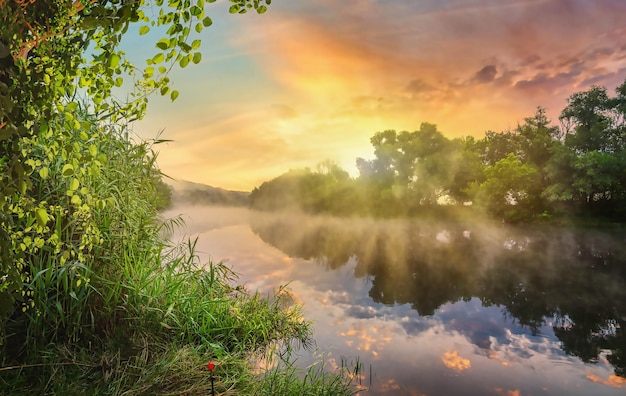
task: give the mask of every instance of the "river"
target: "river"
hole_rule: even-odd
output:
[[[178,207],[166,211],[165,218],[181,214],[187,223],[173,238],[198,237],[197,252],[202,262],[225,260],[248,289],[268,294],[286,284],[298,303],[302,304],[306,318],[313,321],[318,349],[313,356],[303,353],[300,364],[305,365],[316,359],[324,359],[329,369],[343,358],[363,363],[361,383],[368,388],[362,395],[625,395],[626,386],[626,233],[572,230],[549,227],[511,227],[499,224],[484,225],[470,222],[460,224],[396,220],[347,219],[252,212],[246,209],[203,206]]]

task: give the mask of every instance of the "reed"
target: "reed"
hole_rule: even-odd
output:
[[[333,373],[316,366],[300,373],[289,359],[267,371],[257,372],[250,356],[276,356],[277,351],[294,345],[309,348],[314,344],[311,325],[303,318],[299,307],[294,304],[286,288],[280,288],[273,296],[265,297],[236,285],[236,275],[222,263],[200,263],[195,252],[195,240],[175,245],[164,236],[183,224],[179,218],[162,219],[157,209],[165,204],[159,184],[163,176],[157,168],[155,145],[160,141],[134,142],[127,127],[106,124],[84,111],[81,117],[83,127],[73,135],[63,134],[63,142],[54,141],[54,133],[23,142],[31,152],[39,153],[37,168],[31,175],[34,191],[31,200],[49,210],[51,226],[36,236],[47,242],[24,256],[25,269],[24,302],[5,323],[0,371],[0,394],[51,394],[138,395],[209,394],[210,381],[206,365],[209,360],[216,364],[215,394],[308,395],[352,394],[351,378],[341,369]],[[91,153],[106,152],[96,167],[86,161],[78,182],[62,175],[68,168],[45,147],[76,147],[79,151],[87,144]],[[27,225],[16,224],[26,231]]]

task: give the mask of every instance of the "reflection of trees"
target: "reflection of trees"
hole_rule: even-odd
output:
[[[431,238],[425,237],[411,238],[406,242],[398,244],[398,239],[391,241],[387,238],[379,238],[378,247],[373,254],[363,254],[364,252],[357,250],[355,254],[358,260],[357,271],[374,275],[370,295],[374,301],[390,304],[409,304],[423,316],[431,314],[444,303],[458,300],[471,294],[469,290],[476,273],[473,267],[476,260],[468,244],[446,244],[436,241],[435,235],[430,235]],[[421,230],[410,230],[412,235],[419,235]]]
[[[326,220],[290,221],[275,217],[271,222],[253,224],[253,229],[263,240],[290,255],[307,259],[324,258],[330,268],[338,268],[352,257],[357,260],[355,277],[371,276],[372,285],[369,295],[374,301],[385,304],[409,304],[421,315],[431,315],[445,303],[479,297],[485,306],[497,305],[505,308],[505,313],[535,333],[550,322],[566,353],[577,356],[585,362],[596,362],[601,352],[609,350],[608,360],[614,367],[617,375],[626,376],[626,246],[623,242],[623,236],[552,229],[547,230],[473,229],[470,239],[462,227],[446,224],[429,227],[406,221],[381,222]]]
[[[551,317],[554,332],[561,342],[564,351],[586,362],[596,362],[602,350],[611,350],[608,360],[615,366],[616,375],[624,375],[624,362],[626,314],[623,304],[626,299],[626,253],[619,238],[607,235],[575,234],[565,231],[548,234],[535,233],[534,241],[521,251],[503,251],[499,260],[485,272],[486,293],[481,297],[485,303],[501,304],[519,323],[537,331]]]

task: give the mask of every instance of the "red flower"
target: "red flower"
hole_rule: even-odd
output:
[[[215,367],[215,365],[209,361],[207,365],[208,368],[212,373]]]

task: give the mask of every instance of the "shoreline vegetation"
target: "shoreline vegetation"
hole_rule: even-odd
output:
[[[560,128],[547,118],[545,109],[539,107],[534,116],[527,118],[513,130],[501,132],[488,131],[483,138],[468,137],[448,139],[432,124],[424,123],[414,132],[387,130],[374,134],[371,138],[375,159],[356,158],[359,176],[353,177],[331,160],[320,162],[315,169],[294,169],[262,184],[251,192],[249,206],[254,209],[269,211],[290,209],[312,214],[327,214],[341,216],[366,216],[378,218],[447,216],[452,218],[474,216],[515,224],[591,224],[624,223],[626,218],[626,97],[626,80],[612,98],[603,87],[595,86],[588,90],[572,94],[559,118]]]
[[[286,287],[269,296],[261,296],[236,284],[236,275],[220,263],[200,263],[194,253],[194,240],[182,245],[172,245],[165,237],[183,223],[178,219],[162,219],[157,211],[169,204],[171,198],[156,165],[155,141],[136,143],[129,139],[126,128],[102,124],[86,113],[79,117],[84,126],[89,125],[89,142],[109,157],[94,171],[79,167],[74,171],[86,170],[81,187],[73,192],[91,205],[80,205],[67,192],[67,180],[61,177],[63,165],[45,153],[45,147],[55,148],[55,136],[42,135],[22,142],[23,148],[38,153],[32,178],[39,194],[32,197],[55,207],[56,226],[38,230],[16,223],[14,232],[23,231],[22,241],[30,240],[24,251],[22,265],[29,278],[24,284],[24,297],[3,327],[2,362],[0,369],[0,393],[13,395],[42,394],[128,395],[159,394],[211,394],[211,384],[207,362],[215,364],[215,394],[265,395],[354,394],[360,365],[358,361],[327,372],[322,361],[305,371],[296,368],[289,352],[298,348],[314,348],[314,341],[310,323],[305,320]],[[65,137],[65,145],[83,144],[83,131]],[[260,360],[266,361],[266,368],[257,367]]]

